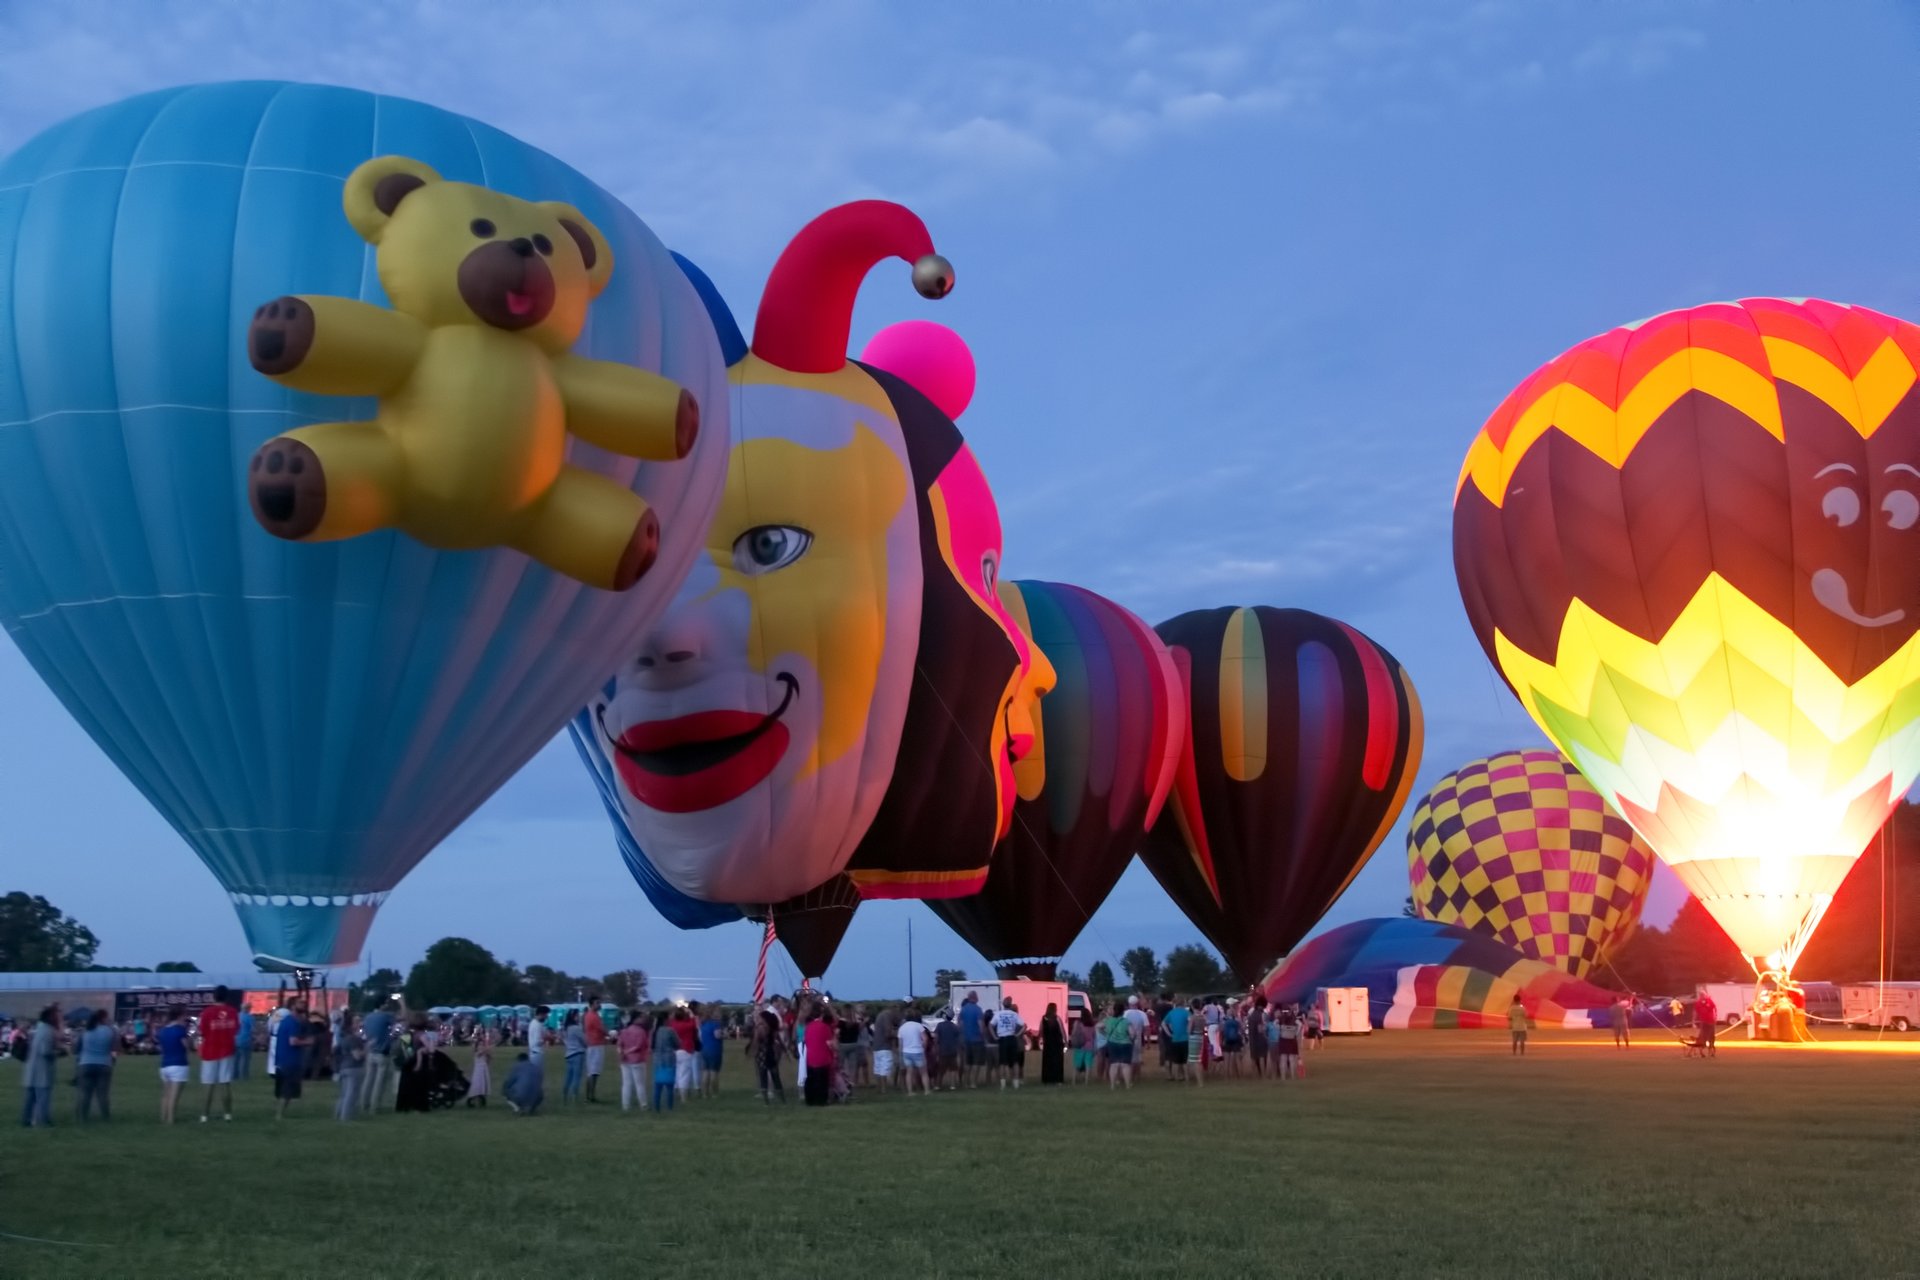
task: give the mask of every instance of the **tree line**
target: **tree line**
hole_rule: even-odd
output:
[[[375,969],[364,982],[350,988],[350,997],[361,1007],[371,1009],[400,994],[410,1008],[423,1009],[438,1006],[459,1006],[564,1004],[596,999],[627,1008],[649,1000],[647,974],[638,968],[622,969],[598,976],[576,975],[538,963],[521,968],[514,960],[500,961],[486,948],[466,938],[448,937],[435,942],[404,976],[393,968]]]

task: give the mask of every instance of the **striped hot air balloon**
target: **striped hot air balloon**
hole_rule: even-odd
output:
[[[1420,707],[1411,679],[1390,654],[1348,625],[1306,610],[1262,607],[1196,610],[1155,628],[1186,672],[1189,692],[1188,733],[1171,804],[1142,849],[1148,868],[1243,981],[1252,982],[1309,930],[1341,894],[1396,820],[1412,785],[1424,741]]]
[[[1583,342],[1537,371],[1506,399],[1471,444],[1455,495],[1454,552],[1461,594],[1481,645],[1538,724],[1675,871],[1759,968],[1789,969],[1858,855],[1920,773],[1920,331],[1876,311],[1812,300],[1752,299],[1675,311]]]
[[[1001,585],[1001,596],[1034,645],[1049,660],[1058,680],[1031,715],[1037,731],[1033,750],[1013,767],[1019,795],[1010,832],[995,851],[984,888],[973,896],[929,900],[929,907],[1006,976],[1052,978],[1058,960],[1123,874],[1168,796],[1184,739],[1185,697],[1171,654],[1153,631],[1131,612],[1081,587],[1019,580]]]
[[[1609,809],[1597,790],[1557,752],[1530,748],[1472,761],[1440,780],[1412,812],[1407,843],[1412,902],[1421,918],[1472,928],[1496,938],[1528,956],[1583,978],[1631,933],[1642,913],[1655,857],[1625,820]]]

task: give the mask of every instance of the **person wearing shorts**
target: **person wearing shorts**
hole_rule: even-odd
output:
[[[1003,1091],[1010,1085],[1017,1090],[1023,1084],[1025,1051],[1024,1039],[1025,1025],[1010,996],[1002,1000],[1002,1008],[993,1015],[992,1028],[998,1044],[998,1060]]]
[[[234,1059],[239,1020],[232,994],[224,985],[216,988],[214,1002],[200,1012],[199,1029],[201,1065],[200,1078],[207,1091],[201,1122],[209,1121],[216,1090],[223,1091],[224,1119],[232,1120],[232,1082],[234,1078]]]
[[[1183,1082],[1188,1078],[1189,1038],[1193,1013],[1187,1006],[1170,1003],[1160,1022],[1160,1058],[1167,1071],[1169,1079]]]
[[[597,1081],[604,1068],[604,1060],[609,1038],[598,1004],[599,996],[590,995],[582,1024],[586,1048],[585,1063],[586,1080],[584,1097],[588,1103],[597,1103]]]
[[[162,1085],[161,1122],[169,1125],[174,1123],[177,1100],[189,1079],[189,1038],[182,1011],[177,1007],[167,1010],[165,1023],[155,1036],[155,1044],[161,1058],[159,1072]]]
[[[1095,1066],[1095,1046],[1098,1036],[1091,1009],[1086,1009],[1075,1024],[1070,1035],[1073,1078],[1075,1083],[1086,1083],[1092,1076]]]
[[[979,1004],[977,992],[969,992],[962,1003],[957,1018],[962,1033],[965,1071],[970,1088],[977,1088],[984,1079],[988,1068],[987,1048],[985,1038],[985,1014]]]
[[[1101,1027],[1108,1066],[1110,1088],[1115,1088],[1124,1082],[1128,1088],[1132,1088],[1134,1036],[1133,1024],[1124,1016],[1123,1007],[1119,1001],[1114,1001],[1111,1007],[1111,1014]]]
[[[904,1070],[903,1075],[905,1093],[912,1097],[916,1076],[920,1083],[923,1096],[931,1093],[931,1085],[927,1070],[927,1054],[930,1032],[921,1019],[909,1013],[902,1021],[897,1033]]]
[[[303,1001],[294,1000],[277,1026],[271,1046],[277,1119],[284,1119],[289,1102],[300,1098],[305,1050],[313,1041],[307,1030],[306,1008]]]
[[[718,1096],[719,1076],[724,1056],[724,1043],[721,1036],[723,1029],[717,1010],[710,1005],[700,1020],[698,1038],[700,1053],[700,1090],[703,1096]]]

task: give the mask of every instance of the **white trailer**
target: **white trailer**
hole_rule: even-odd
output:
[[[1077,1008],[1086,1008],[1087,997],[1082,993],[1072,993],[1064,982],[1023,979],[996,979],[972,981],[955,981],[950,986],[948,998],[956,1013],[970,992],[977,995],[979,1004],[990,1023],[992,1014],[1001,1008],[1002,999],[1011,998],[1024,1024],[1029,1047],[1038,1047],[1041,1020],[1049,1004],[1054,1004],[1064,1025],[1070,1022]],[[1076,994],[1080,997],[1078,1007],[1072,999]]]
[[[1315,1004],[1321,1015],[1323,1028],[1329,1035],[1350,1034],[1370,1034],[1372,1029],[1368,989],[1364,987],[1345,987],[1341,988],[1319,988],[1315,996]]]
[[[1920,982],[1870,982],[1843,985],[1841,989],[1841,1020],[1848,1026],[1871,1028],[1886,1028],[1902,1033],[1920,1027]]]
[[[1716,1008],[1717,1021],[1719,1025],[1731,1027],[1747,1019],[1757,992],[1757,984],[1750,982],[1714,982],[1697,984],[1696,1001],[1702,996],[1710,996]]]

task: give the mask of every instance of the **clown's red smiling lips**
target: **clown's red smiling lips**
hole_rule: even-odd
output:
[[[782,718],[798,693],[798,679],[784,672],[776,676],[784,688],[782,700],[772,713],[764,715],[731,709],[704,711],[672,719],[635,724],[616,736],[606,726],[603,708],[599,714],[602,732],[614,748],[614,764],[627,790],[643,805],[664,813],[689,813],[717,807],[743,795],[770,775],[790,745],[791,735]]]

